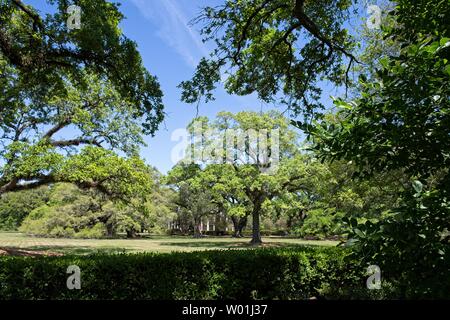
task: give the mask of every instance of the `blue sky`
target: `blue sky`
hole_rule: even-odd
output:
[[[172,132],[177,129],[184,128],[196,115],[196,106],[185,104],[180,101],[181,92],[176,86],[182,81],[191,77],[200,58],[208,54],[210,47],[202,42],[198,30],[198,26],[192,26],[188,23],[198,15],[202,7],[216,5],[223,2],[219,0],[126,0],[121,2],[121,10],[126,18],[122,21],[121,26],[125,35],[136,42],[146,67],[152,74],[157,76],[164,92],[165,111],[167,115],[155,137],[146,137],[146,142],[148,146],[142,149],[141,156],[150,164],[158,168],[161,172],[166,173],[174,164],[171,160],[171,151],[177,145],[178,141],[171,141]],[[243,97],[227,95],[223,89],[218,89],[215,96],[216,100],[207,104],[200,105],[199,114],[213,118],[219,112],[225,110],[233,112],[248,110],[266,111],[274,108],[274,106],[264,104],[259,101],[255,95]],[[27,3],[44,12],[48,10],[44,1],[40,0],[28,0]],[[336,89],[324,87],[324,98],[337,94]]]
[[[163,174],[174,165],[171,160],[171,151],[178,141],[171,141],[172,132],[177,129],[184,128],[197,115],[195,106],[180,102],[181,92],[176,86],[182,81],[189,79],[192,75],[199,60],[208,53],[210,48],[202,42],[197,27],[190,26],[189,22],[198,15],[202,7],[220,3],[219,1],[203,0],[132,0],[124,1],[121,10],[127,18],[122,24],[123,32],[130,38],[137,42],[139,50],[143,58],[145,65],[150,72],[158,77],[164,93],[164,99],[166,118],[160,129],[153,138],[147,136],[146,140],[148,147],[142,149],[141,155],[150,164],[156,166]],[[207,104],[200,105],[199,115],[214,117],[217,112],[224,110],[232,111],[270,109],[270,106],[265,106],[254,96],[245,97],[231,96],[220,89],[216,93],[216,100]]]

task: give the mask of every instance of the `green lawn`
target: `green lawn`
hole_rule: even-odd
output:
[[[116,253],[121,252],[160,252],[183,251],[191,251],[221,249],[241,249],[252,248],[248,245],[250,238],[235,239],[230,237],[208,237],[200,239],[194,239],[190,237],[150,236],[145,238],[128,240],[129,239],[64,239],[31,237],[20,233],[0,232],[0,254],[15,254],[24,255],[47,254],[86,254],[100,252]],[[318,241],[297,239],[276,237],[263,237],[264,247],[290,247],[310,245],[315,246],[333,246],[339,242],[333,241]]]

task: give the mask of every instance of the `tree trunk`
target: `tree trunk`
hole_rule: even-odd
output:
[[[126,230],[127,238],[135,238],[137,237],[137,233],[136,230],[132,229],[128,230]]]
[[[238,238],[239,236],[239,222],[237,217],[232,216],[231,218],[233,225],[233,237]]]
[[[110,238],[111,238],[115,236],[114,225],[112,223],[108,223],[107,225],[106,223],[107,237]]]
[[[260,231],[260,211],[261,205],[258,201],[254,206],[252,214],[252,218],[253,222],[252,221],[253,226],[252,233],[252,239],[250,243],[253,245],[257,246],[262,244],[261,236]]]
[[[233,237],[238,238],[242,238],[243,236],[243,230],[247,224],[247,216],[243,216],[245,217],[236,218],[238,217],[231,217],[233,224],[234,229],[233,236]]]
[[[202,237],[201,224],[201,219],[200,219],[196,221],[194,219],[194,238],[200,238]]]
[[[247,216],[240,218],[238,224],[238,237],[242,238],[243,236],[243,229],[246,227],[247,223]]]

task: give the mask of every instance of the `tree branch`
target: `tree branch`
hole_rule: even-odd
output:
[[[52,175],[49,175],[40,175],[33,178],[28,179],[23,183],[18,183],[20,179],[16,178],[13,179],[9,182],[0,187],[0,195],[9,192],[14,192],[35,189],[41,186],[48,185],[53,183],[62,182],[73,183],[79,187],[83,189],[96,189],[105,194],[109,196],[115,195],[103,185],[101,184],[107,180],[91,182],[87,181],[81,182],[77,182],[58,180]],[[120,197],[120,195],[117,196]]]
[[[17,7],[28,15],[33,21],[34,22],[33,26],[36,30],[36,26],[37,26],[41,29],[44,29],[44,25],[39,15],[34,12],[27,7],[21,0],[12,0],[12,1]]]
[[[247,34],[252,23],[254,18],[273,0],[265,0],[259,7],[255,9],[255,10],[250,16],[247,20],[244,27],[240,38],[237,44],[237,48],[236,53],[234,56],[235,63],[239,65],[238,60],[239,62],[238,57],[242,49],[242,44],[247,37]]]
[[[13,49],[13,44],[12,46],[13,41],[9,35],[4,31],[0,28],[0,47],[1,51],[10,61],[13,65],[25,67],[29,65],[24,63],[22,55],[19,54],[18,51]]]
[[[65,119],[65,120],[57,124],[48,131],[47,132],[43,137],[43,139],[49,139],[56,133],[60,130],[62,129],[69,124],[70,124],[70,120],[69,119]]]
[[[61,140],[53,141],[55,140],[50,141],[50,144],[55,147],[63,147],[74,146],[78,146],[83,144],[94,145],[98,147],[102,147],[102,145],[94,139],[80,138],[76,139],[66,140]]]
[[[304,0],[297,0],[294,11],[294,15],[298,20],[303,27],[315,37],[319,40],[327,45],[331,51],[335,50],[340,52],[350,59],[348,67],[346,73],[346,78],[345,82],[346,88],[346,93],[348,89],[348,76],[351,66],[353,62],[360,63],[358,59],[354,55],[350,53],[344,48],[334,43],[324,35],[322,34],[320,30],[317,26],[304,12]]]
[[[35,179],[35,181],[20,184],[18,183],[19,179],[17,178],[12,179],[11,181],[7,183],[0,187],[0,195],[9,192],[13,192],[34,189],[39,187],[45,185],[55,182],[55,178],[53,176],[49,175],[50,176],[42,176],[39,178]]]

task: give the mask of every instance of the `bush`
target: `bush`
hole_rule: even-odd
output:
[[[89,239],[97,239],[105,237],[105,232],[106,226],[102,223],[97,223],[91,228],[85,228],[74,234],[72,236],[76,238]]]
[[[323,209],[315,209],[308,212],[306,219],[302,222],[300,226],[294,227],[293,234],[300,237],[313,237],[316,239],[321,239],[330,238],[330,237],[344,234],[347,231],[344,226],[341,220],[343,213],[335,213],[331,210]]]
[[[354,229],[350,236],[352,240],[355,259],[359,259],[367,263],[379,265],[384,272],[385,276],[395,280],[404,297],[418,299],[428,299],[432,298],[449,299],[450,295],[450,238],[448,234],[449,227],[450,203],[447,189],[443,190],[434,190],[422,192],[421,184],[418,191],[414,189],[413,193],[405,192],[402,205],[385,218],[376,223],[368,221],[354,225]]]
[[[98,222],[93,218],[81,215],[80,217],[76,217],[62,207],[57,207],[46,205],[42,205],[32,211],[24,220],[18,231],[31,235],[60,238],[104,238],[106,235],[106,227],[104,223]]]
[[[194,253],[96,255],[84,256],[44,257],[37,258],[8,256],[0,258],[0,298],[5,299],[199,299],[308,299],[312,297],[325,298],[348,298],[356,287],[365,292],[364,268],[357,262],[350,263],[346,261],[347,251],[341,248],[307,248],[298,249],[267,249],[194,252]],[[66,270],[69,265],[78,265],[81,270],[81,290],[67,290],[66,285],[67,277]],[[339,296],[329,288],[340,288]]]
[[[25,218],[29,215],[31,211],[38,207],[44,205],[48,201],[49,191],[48,187],[41,187],[41,188],[16,192],[12,192],[4,194],[0,197],[0,230],[10,231],[17,230]]]

